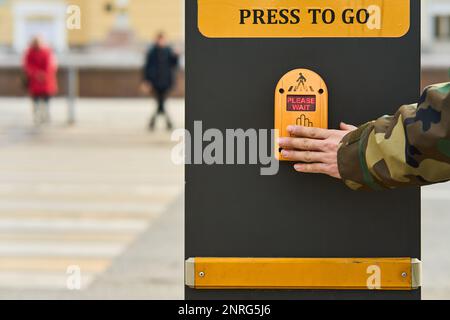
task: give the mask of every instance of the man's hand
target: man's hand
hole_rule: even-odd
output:
[[[284,137],[279,139],[279,145],[282,149],[282,156],[288,160],[302,162],[294,165],[296,171],[304,173],[319,173],[328,175],[332,177],[340,179],[341,177],[339,173],[337,161],[337,152],[341,141],[346,134],[357,129],[355,126],[345,124],[341,122],[340,130],[334,130],[296,126],[289,126],[287,129],[292,137]]]

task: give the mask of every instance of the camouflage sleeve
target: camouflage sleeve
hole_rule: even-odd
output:
[[[374,190],[391,189],[406,186],[419,186],[442,182],[450,180],[450,83],[432,85],[426,89],[417,104],[402,106],[394,116],[385,116],[362,126],[355,131],[345,136],[338,151],[338,161],[339,171],[344,182],[351,188],[357,190]]]

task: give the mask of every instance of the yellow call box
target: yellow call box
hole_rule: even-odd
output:
[[[276,138],[289,136],[286,128],[290,125],[294,125],[310,127],[328,128],[328,90],[323,78],[311,70],[305,69],[296,69],[287,73],[281,78],[276,87],[274,111],[275,117],[275,128],[277,132]],[[280,149],[276,139],[275,146],[275,154],[277,159],[281,161],[287,160],[282,157]]]

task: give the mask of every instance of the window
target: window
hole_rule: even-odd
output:
[[[14,2],[13,8],[14,34],[14,49],[18,52],[23,52],[28,47],[30,38],[35,35],[41,34],[50,45],[57,51],[64,51],[67,46],[66,11],[66,5],[62,2],[55,3],[49,2],[40,2],[28,0],[29,1]]]
[[[450,15],[438,15],[434,17],[434,35],[436,40],[441,41],[449,41],[450,43]]]

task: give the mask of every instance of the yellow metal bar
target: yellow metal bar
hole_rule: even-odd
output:
[[[187,286],[198,289],[321,289],[344,290],[413,290],[421,286],[421,263],[418,259],[404,258],[191,258],[186,261],[185,273]]]

